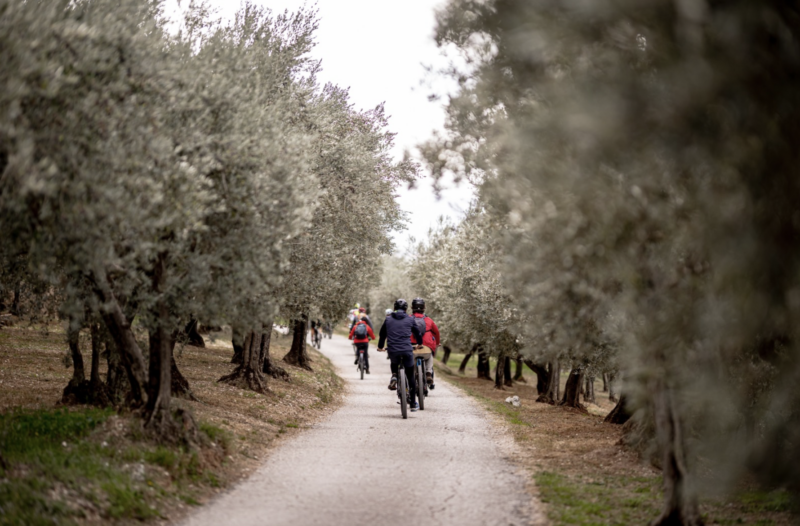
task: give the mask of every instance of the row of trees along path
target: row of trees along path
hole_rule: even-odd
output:
[[[172,356],[176,341],[186,337],[198,345],[197,323],[233,326],[236,370],[219,380],[263,393],[268,387],[267,378],[287,376],[269,357],[270,331],[276,318],[290,323],[296,336],[287,362],[311,368],[301,335],[310,316],[339,317],[360,292],[347,285],[356,268],[366,283],[377,270],[380,255],[392,249],[388,233],[400,225],[401,213],[393,197],[398,186],[417,177],[415,164],[391,160],[392,138],[382,106],[362,112],[349,103],[347,89],[317,83],[318,62],[309,58],[317,25],[316,12],[308,9],[277,14],[245,2],[232,21],[215,21],[200,4],[189,4],[176,31],[162,15],[160,3],[145,0],[54,2],[0,1],[0,185],[0,292],[29,317],[59,316],[66,322],[74,375],[64,391],[64,401],[139,408],[146,427],[163,440],[193,440],[196,430],[188,414],[172,414],[171,397],[192,395]],[[81,355],[79,333],[86,328],[91,336],[92,358],[88,380]],[[108,375],[102,382],[98,364],[107,355]]]
[[[798,330],[800,326],[800,226],[797,209],[800,193],[796,170],[800,160],[800,17],[781,2],[632,1],[587,3],[449,0],[439,15],[436,39],[443,49],[464,55],[452,73],[460,88],[448,101],[447,130],[421,147],[436,177],[448,175],[476,185],[476,200],[461,222],[442,224],[416,254],[409,277],[429,303],[430,314],[447,329],[448,346],[479,357],[479,374],[490,375],[488,356],[497,358],[496,387],[508,382],[510,362],[528,363],[538,376],[539,401],[581,409],[579,393],[602,373],[622,382],[622,396],[611,418],[621,421],[634,414],[629,437],[663,469],[664,506],[654,525],[701,525],[698,502],[704,488],[735,489],[743,482],[800,493],[800,418]],[[570,370],[564,393],[558,393],[560,369]]]

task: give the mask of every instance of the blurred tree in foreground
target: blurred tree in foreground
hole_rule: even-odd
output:
[[[796,174],[800,153],[800,13],[794,4],[776,1],[669,1],[451,0],[438,16],[438,42],[459,49],[468,67],[452,71],[461,88],[448,102],[448,132],[424,145],[425,155],[437,176],[450,172],[481,186],[476,212],[486,217],[481,235],[497,270],[483,264],[482,271],[504,277],[508,306],[519,310],[516,334],[525,355],[536,359],[569,358],[574,367],[622,371],[626,392],[643,430],[652,428],[652,443],[664,474],[665,508],[653,524],[701,524],[696,495],[712,488],[728,488],[746,476],[800,494],[800,421],[798,328],[800,319],[799,245],[800,181]],[[443,274],[455,273],[474,250],[461,250]],[[460,301],[442,294],[436,304]]]

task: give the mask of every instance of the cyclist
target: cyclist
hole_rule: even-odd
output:
[[[419,406],[416,400],[415,388],[413,346],[411,338],[412,334],[418,346],[422,346],[423,340],[422,335],[413,318],[407,315],[408,303],[403,299],[397,299],[394,305],[394,312],[385,319],[380,331],[378,351],[383,353],[384,345],[388,343],[388,355],[391,361],[392,378],[388,387],[391,391],[397,389],[397,378],[399,366],[404,366],[409,388],[411,411],[417,411]]]
[[[375,339],[374,333],[371,326],[363,319],[361,319],[352,327],[348,338],[352,340],[356,348],[356,360],[354,364],[358,364],[358,354],[363,348],[364,352],[365,373],[370,375],[369,366],[369,357],[368,355],[369,341]]]
[[[313,342],[316,344],[318,337],[321,341],[321,321],[317,319],[315,320],[311,320],[310,324],[311,328],[312,343]]]
[[[348,314],[348,319],[350,320],[351,324],[355,322],[357,320],[359,311],[360,305],[359,303],[356,303],[354,309],[350,310]]]
[[[423,335],[423,345],[431,350],[431,356],[425,360],[426,382],[429,387],[433,387],[433,360],[440,341],[440,336],[438,328],[434,321],[425,315],[425,301],[421,298],[415,298],[412,302],[411,306],[412,312],[418,327]]]
[[[374,331],[374,328],[372,324],[371,319],[366,313],[366,307],[360,307],[356,316],[351,324],[351,329],[357,324],[359,320],[364,320]]]

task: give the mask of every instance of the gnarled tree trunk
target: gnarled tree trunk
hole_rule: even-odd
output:
[[[482,378],[490,381],[494,380],[492,378],[489,358],[485,351],[484,352],[481,348],[478,353],[477,378]]]
[[[527,363],[537,374],[537,389],[540,393],[536,401],[542,403],[555,404],[558,402],[560,373],[560,365],[557,360],[549,362],[546,368],[531,362]]]
[[[613,402],[617,402],[617,395],[616,391],[617,383],[617,375],[612,373],[613,374],[609,374],[609,400]]]
[[[579,368],[573,368],[570,373],[566,384],[564,394],[558,405],[570,407],[586,411],[585,407],[580,402],[580,394],[583,377],[583,371]]]
[[[289,352],[284,356],[283,360],[288,363],[312,371],[310,364],[310,359],[307,352],[306,345],[306,337],[308,317],[306,314],[303,314],[300,319],[294,320],[293,333],[293,341]]]
[[[627,407],[627,397],[623,394],[619,401],[609,414],[605,418],[603,422],[615,424],[625,424],[631,417]]]
[[[473,346],[472,350],[468,353],[466,354],[461,363],[458,370],[459,373],[464,374],[465,372],[466,367],[469,361],[477,350],[478,346]]]
[[[584,385],[584,402],[589,403],[596,403],[594,388],[595,377],[586,375]]]
[[[504,360],[504,376],[503,374],[504,381],[504,385],[508,387],[512,387],[513,385],[511,366],[511,358],[507,355]]]
[[[73,370],[73,374],[68,384],[64,389],[62,395],[61,403],[66,404],[86,404],[90,402],[90,386],[85,377],[85,369],[79,341],[80,327],[73,318],[71,319],[67,330],[67,340],[72,362]]]
[[[608,392],[609,388],[608,387],[608,373],[602,373],[602,379],[603,383],[602,392]]]
[[[156,324],[149,332],[149,372],[147,388],[147,403],[145,407],[145,427],[154,433],[159,439],[167,441],[174,441],[180,437],[180,430],[173,420],[171,412],[172,386],[172,349],[175,341],[165,325],[170,317],[166,301],[163,297],[166,280],[166,255],[161,252],[156,259],[152,273],[152,291],[159,296],[152,313]]]
[[[703,524],[695,496],[688,491],[687,485],[688,473],[680,419],[670,390],[662,378],[654,378],[650,383],[650,392],[652,397],[657,440],[662,458],[664,495],[663,507],[660,516],[651,523],[652,526],[699,526]]]
[[[268,324],[265,324],[265,331],[261,345],[260,360],[262,364],[262,372],[266,375],[268,375],[275,379],[281,379],[285,381],[290,381],[290,376],[288,372],[272,360],[270,354],[270,349],[273,323],[269,322]]]
[[[506,357],[501,354],[497,359],[495,374],[495,389],[504,390],[504,383],[506,364]]]
[[[146,369],[143,355],[135,339],[129,322],[112,290],[104,269],[95,270],[92,276],[93,285],[97,294],[104,304],[103,319],[122,357],[121,361],[126,370],[130,387],[130,402],[132,406],[140,406],[147,402],[146,381]]]
[[[451,348],[447,345],[443,345],[443,352],[442,356],[441,361],[444,365],[447,365],[451,352]]]
[[[261,364],[262,342],[265,336],[260,332],[251,331],[246,338],[243,346],[242,363],[229,375],[224,376],[218,380],[225,383],[244,389],[250,390],[261,393],[266,393],[268,389],[264,378],[261,371],[262,363]]]
[[[191,318],[189,322],[184,329],[184,333],[187,339],[189,345],[197,347],[205,348],[205,344],[204,340],[202,336],[198,330],[198,322],[195,318]]]
[[[244,349],[244,340],[245,336],[244,331],[240,328],[234,325],[232,328],[232,344],[234,351],[231,361],[231,363],[236,364],[241,364],[243,359]]]
[[[513,377],[513,381],[527,383],[527,381],[523,375],[524,369],[524,363],[523,359],[521,355],[517,355],[515,362],[516,362],[515,373]]]

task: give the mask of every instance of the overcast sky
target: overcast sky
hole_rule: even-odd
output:
[[[400,158],[405,149],[415,154],[415,146],[429,137],[434,129],[442,129],[444,114],[440,102],[430,102],[427,97],[434,91],[444,95],[449,85],[446,80],[433,78],[425,72],[424,65],[442,66],[445,62],[433,41],[434,10],[442,1],[422,0],[405,0],[401,2],[385,2],[378,0],[317,0],[320,20],[316,47],[312,55],[322,60],[320,80],[350,88],[351,99],[358,108],[367,109],[384,102],[390,119],[390,130],[396,133],[395,157]],[[448,186],[440,201],[435,199],[428,177],[414,190],[402,189],[399,201],[402,208],[410,214],[409,230],[395,235],[395,240],[401,253],[407,247],[409,235],[419,240],[426,238],[428,229],[442,215],[459,218],[468,205],[473,191],[464,184],[460,187]],[[301,0],[253,0],[275,11],[294,10],[312,3]],[[240,5],[240,1],[210,0],[210,4],[217,6],[219,16],[231,18]]]

